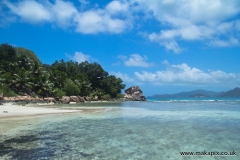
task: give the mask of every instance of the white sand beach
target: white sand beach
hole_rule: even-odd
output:
[[[29,116],[38,115],[49,114],[66,113],[78,112],[82,110],[73,110],[67,109],[49,108],[41,106],[37,107],[33,106],[24,106],[16,105],[9,103],[5,103],[2,105],[0,105],[0,118],[3,117],[8,117],[25,116]]]
[[[0,137],[4,138],[3,137],[3,135],[9,135],[13,134],[19,130],[20,129],[38,122],[39,121],[46,120],[50,117],[55,116],[59,117],[59,115],[65,114],[78,113],[82,111],[83,110],[71,109],[65,109],[55,108],[52,106],[47,105],[45,106],[40,105],[30,106],[23,106],[17,105],[10,103],[5,103],[2,105],[0,105]]]

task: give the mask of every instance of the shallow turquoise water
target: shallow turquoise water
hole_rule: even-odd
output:
[[[165,101],[131,102],[102,103],[71,105],[70,107],[94,106],[97,107],[114,107],[116,110],[99,114],[90,114],[86,115],[78,114],[71,114],[49,117],[36,125],[26,129],[23,129],[13,136],[7,136],[0,143],[0,156],[11,159],[109,159],[154,159],[173,159],[177,160],[186,159],[227,159],[236,160],[240,159],[240,101],[232,100],[227,101]],[[230,156],[181,156],[180,152],[204,152],[228,152],[235,151],[238,155],[229,157]]]

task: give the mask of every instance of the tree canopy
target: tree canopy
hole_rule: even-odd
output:
[[[27,94],[43,96],[54,96],[59,98],[65,95],[69,96],[73,95],[88,96],[92,96],[96,95],[100,97],[109,97],[116,98],[121,92],[121,90],[125,88],[125,84],[123,84],[121,79],[109,74],[101,66],[101,65],[95,62],[94,63],[90,63],[87,61],[80,63],[75,62],[71,61],[57,60],[52,64],[43,64],[34,53],[34,52],[24,48],[19,47],[17,48],[7,44],[0,44],[0,91],[6,92],[7,90],[15,95],[18,94]]]

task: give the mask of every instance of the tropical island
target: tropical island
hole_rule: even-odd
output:
[[[217,92],[204,90],[198,89],[199,90],[194,90],[186,92],[182,92],[173,94],[157,94],[150,96],[146,97],[149,98],[190,98],[205,98],[209,97],[207,98],[228,97],[240,97],[240,89],[239,87],[235,87],[234,89],[227,91]]]
[[[125,85],[121,79],[111,75],[101,67],[101,65],[95,62],[94,63],[90,63],[87,61],[80,63],[71,61],[57,60],[52,64],[43,64],[35,54],[34,52],[28,49],[23,48],[19,47],[14,47],[6,43],[0,45],[0,97],[8,97],[27,96],[32,97],[36,99],[52,97],[59,100],[64,96],[80,96],[85,97],[96,100],[101,99],[107,100],[113,98],[123,98],[124,94],[121,94],[121,90],[125,88]]]

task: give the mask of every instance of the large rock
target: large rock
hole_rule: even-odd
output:
[[[87,96],[84,96],[84,100],[87,101],[92,101],[92,98]]]
[[[63,103],[66,104],[70,102],[70,97],[66,96],[64,96],[59,100]]]
[[[70,101],[73,102],[79,102],[79,98],[76,96],[70,96]]]
[[[125,94],[124,98],[128,99],[126,100],[139,101],[145,101],[146,99],[142,92],[142,90],[137,86],[133,86],[125,90]]]
[[[84,97],[78,96],[80,102],[85,102],[85,101]]]

